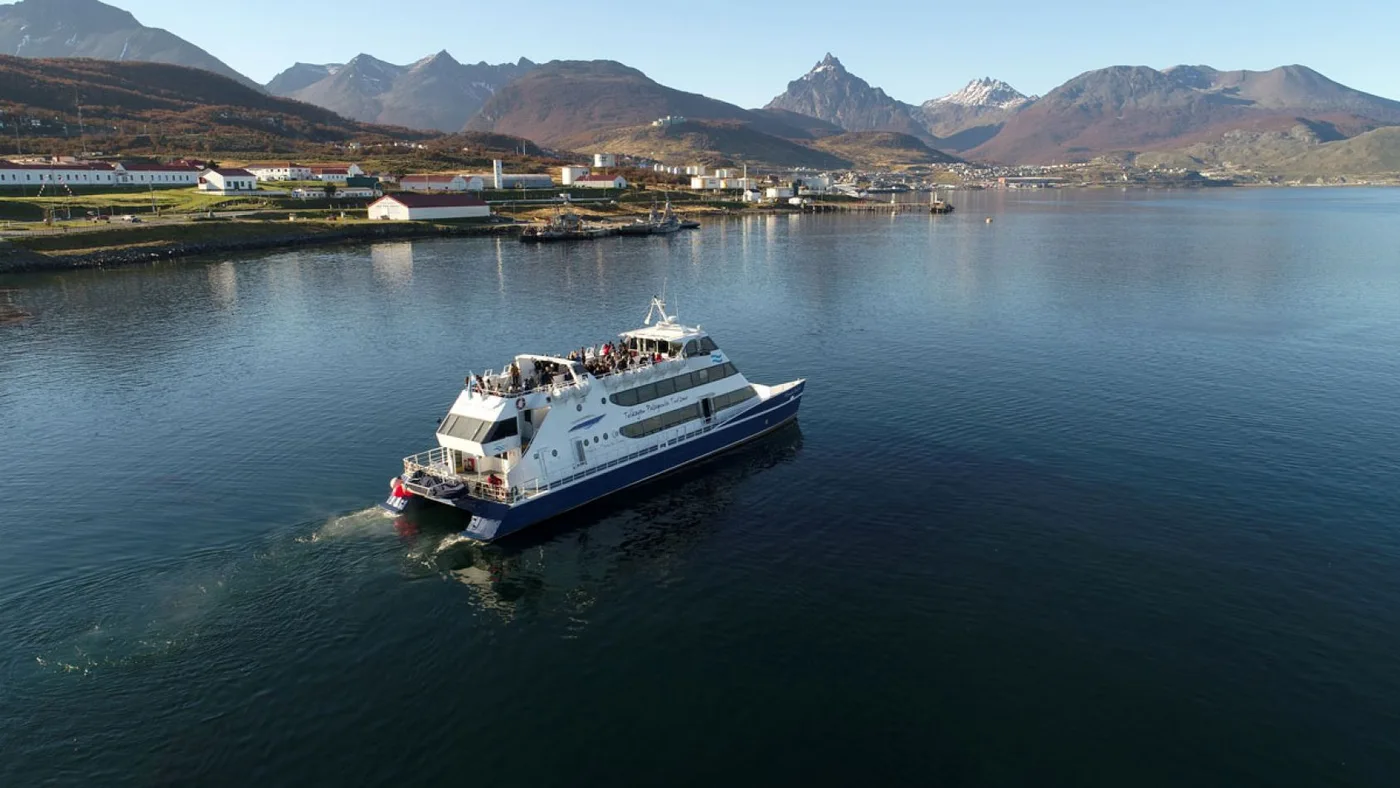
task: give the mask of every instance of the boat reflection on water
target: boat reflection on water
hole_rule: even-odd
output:
[[[755,442],[692,467],[621,492],[549,521],[504,542],[485,544],[460,536],[466,514],[447,507],[424,507],[395,518],[395,531],[409,544],[410,574],[441,576],[469,586],[478,607],[508,620],[525,612],[565,612],[577,617],[593,603],[595,593],[621,576],[664,575],[697,544],[710,537],[743,492],[748,478],[795,459],[802,446],[801,428],[796,422]]]

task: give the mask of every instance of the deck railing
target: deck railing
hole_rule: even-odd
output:
[[[471,390],[503,398],[511,398],[539,392],[548,392],[556,389],[563,390],[582,385],[565,375],[562,381],[558,378],[549,385],[540,384],[516,387],[512,386],[509,375],[487,371],[481,384],[477,384],[474,376],[468,378],[468,385]],[[684,356],[667,356],[659,362],[649,360],[632,362],[628,367],[606,371],[592,376],[600,380],[640,370],[649,370],[657,368],[674,361],[685,361]]]

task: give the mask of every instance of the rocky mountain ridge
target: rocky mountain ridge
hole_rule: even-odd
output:
[[[21,0],[13,4],[0,6],[0,51],[13,56],[33,58],[65,58],[82,57],[103,60],[165,63],[203,69],[251,86],[256,84],[201,48],[165,30],[144,26],[129,12],[96,0]]]
[[[891,98],[881,89],[850,73],[837,58],[828,52],[809,72],[788,84],[787,89],[765,105],[765,109],[795,112],[829,122],[849,131],[886,131],[906,134],[930,141],[929,131],[915,116],[915,108]]]
[[[362,53],[340,67],[297,64],[275,77],[267,86],[269,92],[307,102],[363,122],[402,126],[413,129],[452,132],[460,130],[496,90],[536,66],[524,57],[515,63],[491,64],[462,64],[444,50],[408,65],[392,64]]]

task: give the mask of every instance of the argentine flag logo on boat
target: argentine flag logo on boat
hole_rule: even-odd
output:
[[[715,352],[711,354],[711,360],[713,364],[718,364],[723,363],[724,360],[722,352]]]

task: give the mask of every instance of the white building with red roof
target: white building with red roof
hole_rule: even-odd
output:
[[[350,164],[346,165],[338,165],[310,166],[311,179],[336,183],[345,183],[351,177],[363,176],[364,172],[358,165]]]
[[[216,168],[203,171],[200,175],[198,182],[198,190],[221,194],[236,194],[254,192],[257,188],[257,178],[252,172],[241,168]]]
[[[485,186],[482,177],[472,176],[466,176],[450,173],[435,173],[433,174],[415,174],[401,176],[398,180],[398,185],[402,190],[417,192],[463,192],[470,191],[481,192]]]
[[[490,207],[477,195],[458,193],[442,193],[430,194],[399,192],[385,195],[369,205],[368,217],[373,220],[385,220],[404,221],[473,218],[485,218],[491,215]]]
[[[188,164],[164,164],[133,162],[112,163],[101,161],[82,161],[70,159],[62,159],[49,162],[31,161],[25,163],[0,160],[0,189],[35,187],[47,185],[64,187],[161,186],[165,187],[194,186],[198,183],[200,169]]]
[[[252,173],[258,181],[303,181],[312,179],[312,167],[288,161],[279,161],[277,162],[263,162],[247,164],[242,169]]]

